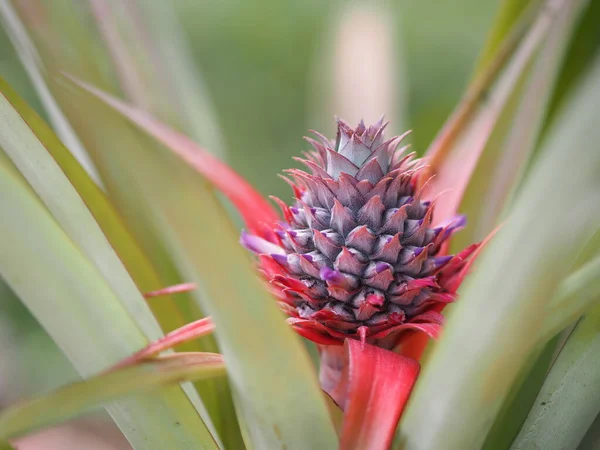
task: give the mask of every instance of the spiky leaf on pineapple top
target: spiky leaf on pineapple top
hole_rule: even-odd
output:
[[[439,312],[443,305],[455,299],[454,279],[475,247],[470,247],[459,255],[449,256],[444,254],[449,236],[465,222],[461,216],[443,226],[431,227],[435,203],[422,198],[418,183],[422,161],[397,148],[405,135],[384,141],[383,134],[386,125],[382,119],[368,128],[361,122],[354,130],[339,119],[336,142],[332,142],[316,132],[317,140],[305,138],[315,149],[300,160],[311,173],[295,169],[287,170],[297,200],[292,207],[277,199],[285,220],[276,224],[269,238],[246,234],[242,235],[242,243],[260,256],[260,269],[273,287],[283,309],[290,316],[289,321],[300,334],[320,344],[341,344],[345,338],[359,339],[387,348],[395,347],[403,330],[419,330],[435,336],[443,319]]]

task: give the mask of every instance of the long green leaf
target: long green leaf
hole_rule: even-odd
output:
[[[545,124],[547,129],[552,123],[554,118],[586,72],[593,64],[594,59],[600,50],[600,35],[597,31],[600,24],[600,3],[594,1],[590,1],[587,10],[579,25],[577,30],[570,43],[566,59],[561,70],[550,109],[549,118]]]
[[[83,200],[29,125],[14,108],[4,91],[8,91],[6,84],[2,83],[3,90],[0,94],[0,146],[27,180],[63,229],[81,250],[95,265],[115,293],[121,297],[126,307],[148,337],[153,340],[161,337],[161,332],[150,310],[139,306],[145,303],[142,296],[125,269]]]
[[[514,26],[525,14],[530,13],[534,6],[539,6],[540,0],[502,0],[500,5],[487,41],[479,59],[476,74],[483,72],[488,64],[496,57],[507,37],[510,33]]]
[[[537,14],[533,23],[522,38],[494,86],[490,88],[493,79],[487,80],[487,84],[477,82],[469,90],[428,151],[431,166],[435,176],[427,187],[428,194],[435,196],[444,192],[443,201],[438,202],[436,209],[436,222],[440,223],[454,216],[459,207],[472,174],[502,114],[545,40],[563,15],[569,15],[572,10],[577,11],[581,2],[555,1],[547,0]],[[491,232],[492,228],[486,231]]]
[[[483,239],[497,224],[503,210],[515,192],[519,182],[523,176],[529,159],[535,149],[552,94],[570,37],[587,5],[588,1],[571,1],[558,13],[547,39],[543,43],[529,69],[525,74],[526,79],[521,90],[517,92],[516,107],[502,119],[506,124],[504,129],[491,138],[486,147],[461,204],[461,212],[465,213],[469,219],[469,227],[457,237],[456,248],[461,248],[471,242]]]
[[[154,113],[164,121],[181,129],[212,152],[224,157],[224,146],[219,127],[202,80],[194,66],[187,43],[184,39],[173,6],[167,2],[156,0],[132,0],[125,2],[118,0],[94,0],[89,3],[91,11],[108,50],[126,96],[136,105]]]
[[[481,450],[507,450],[510,446],[519,432],[544,381],[561,337],[557,336],[547,343],[534,351],[529,358],[530,362],[523,368],[505,401],[483,445]]]
[[[600,299],[600,256],[598,256],[573,273],[566,279],[561,284],[556,294],[552,299],[549,305],[548,319],[544,321],[541,341],[555,334],[562,329],[573,323],[580,317],[595,303]]]
[[[511,449],[516,450],[525,450],[533,448],[540,448],[546,450],[558,450],[576,448],[600,412],[600,342],[600,306],[598,306],[579,322],[570,336],[551,369],[530,413]]]
[[[225,375],[225,368],[222,357],[218,354],[200,353],[178,353],[148,361],[93,377],[87,380],[63,387],[35,398],[22,401],[3,410],[0,414],[0,439],[14,438],[47,426],[65,421],[125,397],[151,392],[172,384]]]
[[[491,431],[486,440],[483,450],[504,450],[510,445],[518,433],[525,420],[546,377],[547,372],[553,360],[557,346],[564,332],[552,339],[545,345],[540,355],[535,358],[535,364],[531,370],[527,369],[513,388],[514,396],[508,398]],[[597,257],[573,273],[561,283],[549,306],[549,317],[545,320],[539,341],[544,342],[564,328],[572,324],[596,302],[600,299],[600,257]],[[570,334],[570,329],[565,331]]]
[[[133,39],[125,39],[128,46],[144,48],[143,55],[134,60],[123,60],[124,67],[112,62],[108,51],[101,45],[102,39],[93,23],[86,23],[94,17],[88,9],[92,2],[60,2],[51,8],[43,2],[36,1],[28,7],[14,1],[14,8],[20,15],[16,14],[8,0],[2,0],[0,11],[13,41],[18,48],[29,50],[19,53],[41,97],[45,99],[48,112],[63,129],[73,130],[73,124],[66,121],[69,114],[82,115],[80,110],[75,111],[61,99],[53,78],[57,70],[69,70],[108,88],[118,90],[115,80],[123,78],[110,75],[128,69],[144,79],[143,90],[149,97],[149,102],[158,109],[168,104],[168,118],[196,133],[209,129],[216,135],[216,128],[206,113],[207,104],[199,87],[191,89],[183,100],[181,94],[195,79],[182,42],[174,46],[171,53],[164,46],[179,38],[169,6],[159,2],[145,2],[135,3],[110,2],[116,9],[120,5],[128,10],[124,22],[135,19],[136,23],[129,26],[137,37],[152,36],[140,43]],[[98,189],[94,186],[62,145],[56,144],[55,139],[24,104],[16,108],[35,131],[82,197],[139,288],[146,292],[183,282],[159,236],[146,227],[136,208],[127,208],[128,213],[119,217]],[[206,380],[196,385],[219,433],[227,438],[229,447],[241,445],[226,379]],[[200,318],[202,314],[188,294],[180,294],[175,298],[163,298],[148,302],[163,330],[170,331]],[[185,351],[217,351],[214,337],[208,336],[182,347]],[[158,72],[147,68],[148,58],[161,67]],[[36,26],[39,13],[47,20],[45,27]],[[114,184],[108,187],[109,194],[117,195]],[[207,142],[215,143],[219,139],[207,137]],[[119,22],[120,29],[127,29],[126,24]],[[128,191],[130,186],[121,185],[124,191]],[[104,24],[109,24],[110,18],[106,16]],[[162,67],[170,67],[166,75]],[[161,48],[152,48],[152,41]],[[170,87],[164,90],[163,81]],[[95,158],[94,164],[103,164]],[[203,122],[199,117],[208,117]]]
[[[0,145],[30,184],[68,235],[88,258],[92,261],[148,339],[152,341],[160,338],[162,334],[154,316],[119,258],[85,203],[48,150],[50,147],[72,169],[76,169],[77,164],[74,160],[68,161],[66,149],[57,141],[34,113],[26,108],[4,82],[0,80],[1,93],[0,98]],[[88,196],[88,204],[102,211],[98,213],[105,223],[112,219],[112,225],[121,225],[114,213],[105,200],[102,194],[81,170],[78,179]],[[195,391],[186,387],[202,414],[205,421],[210,423],[210,419]],[[161,312],[169,312],[170,319],[177,311],[172,304],[164,303],[172,309],[161,308]],[[26,122],[14,107],[18,105],[31,122]],[[128,242],[129,235],[121,232],[121,243]],[[45,142],[41,141],[39,136],[44,136]],[[131,244],[127,250],[134,248]]]
[[[123,167],[131,167],[129,186],[144,186],[138,192],[137,202],[145,208],[149,222],[160,229],[174,251],[175,259],[189,279],[198,283],[203,294],[198,300],[213,319],[217,327],[217,338],[228,365],[228,373],[234,387],[253,443],[256,448],[276,448],[284,445],[288,448],[306,449],[335,448],[337,439],[331,423],[308,355],[299,340],[287,326],[273,299],[269,296],[251,265],[247,254],[238,242],[237,232],[232,229],[225,213],[205,182],[191,169],[139,132],[132,132],[130,127],[113,119],[111,136],[119,136],[119,144],[106,141],[103,151],[120,160]],[[86,110],[108,115],[115,112],[81,89],[80,95],[72,97],[72,102],[89,104]],[[127,152],[119,152],[118,148],[128,148]]]
[[[107,368],[148,343],[147,339],[95,266],[83,255],[21,178],[14,175],[3,163],[0,167],[0,211],[11,211],[0,222],[0,234],[4,237],[0,250],[0,273],[6,281],[65,353],[82,376],[87,377]],[[119,402],[106,408],[135,449],[164,449],[167,444],[176,448],[218,448],[195,408],[180,386],[149,394],[139,399]]]
[[[45,83],[44,79],[37,62],[38,56],[35,48],[16,12],[8,0],[0,0],[0,22],[7,33],[21,61],[29,76],[42,103],[57,134],[70,150],[75,157],[97,184],[102,183],[93,164],[74,131],[68,123],[61,110]]]
[[[141,250],[119,215],[104,193],[95,184],[71,154],[36,113],[0,78],[0,91],[35,137],[32,142],[39,141],[35,146],[40,163],[48,170],[52,170],[55,176],[64,181],[58,171],[57,165],[78,193],[107,239],[138,287],[143,292],[149,292],[167,286],[167,281],[162,280]],[[184,325],[187,321],[182,315],[174,299],[164,294],[159,300],[150,302],[150,306],[157,317],[163,329],[169,331]],[[44,173],[36,172],[31,168],[25,175],[31,177],[37,176],[38,186],[42,183],[52,183],[53,178],[47,179]],[[204,346],[189,346],[186,350],[193,351],[214,350],[207,341]],[[23,168],[25,155],[15,150],[13,156]],[[48,192],[42,193],[48,196]]]
[[[596,61],[594,71],[588,76],[547,141],[544,156],[532,172],[505,225],[475,265],[472,275],[463,287],[460,300],[447,325],[444,334],[418,385],[400,429],[398,444],[410,450],[477,448],[481,446],[512,384],[538,340],[544,312],[553,293],[575,259],[579,250],[595,230],[600,219],[600,179],[597,175],[600,167],[596,118],[600,111],[600,90],[596,81],[600,73],[600,61]],[[558,235],[556,230],[569,230]],[[576,148],[569,144],[578,141]],[[460,404],[460,414],[455,413]]]

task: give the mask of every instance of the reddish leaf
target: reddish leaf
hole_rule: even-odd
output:
[[[511,96],[517,91],[519,82],[527,72],[529,64],[540,46],[544,42],[554,23],[549,14],[540,14],[534,24],[528,27],[522,26],[536,15],[524,17],[524,21],[517,24],[490,65],[474,82],[457,108],[431,146],[427,153],[429,169],[423,173],[421,183],[434,173],[435,177],[426,189],[426,194],[432,198],[437,196],[440,192],[447,191],[443,202],[439,202],[435,212],[434,225],[449,219],[456,214],[470,179],[494,129]]]
[[[347,340],[345,344],[348,361],[343,379],[347,386],[347,393],[343,407],[345,412],[340,448],[342,450],[387,450],[391,444],[398,422],[412,390],[420,369],[418,362],[387,350],[354,340]]]
[[[137,352],[121,361],[110,370],[133,364],[142,360],[150,358],[163,351],[171,348],[175,346],[201,337],[213,332],[215,327],[210,317],[206,317],[183,326],[167,334],[162,338],[154,342]]]
[[[161,296],[174,294],[188,292],[196,289],[196,283],[181,283],[157,290],[148,292],[144,294],[144,298],[149,299],[147,298],[152,298]]]
[[[162,143],[194,168],[229,198],[241,214],[248,228],[253,232],[270,240],[274,239],[271,229],[267,226],[280,219],[268,201],[259,193],[242,177],[226,164],[202,148],[189,138],[159,121],[145,111],[122,101],[101,90],[70,75],[66,75],[69,79],[119,112],[146,132]]]

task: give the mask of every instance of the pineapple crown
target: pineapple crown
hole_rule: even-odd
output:
[[[259,255],[260,268],[294,327],[302,335],[320,344],[329,345],[341,344],[346,338],[359,339],[386,348],[396,347],[404,331],[415,330],[435,335],[443,319],[439,312],[445,304],[455,299],[455,278],[474,249],[470,247],[457,256],[445,255],[449,236],[465,223],[463,216],[435,228],[431,227],[434,203],[421,198],[423,190],[418,188],[418,174],[425,164],[412,153],[404,156],[407,147],[397,148],[406,134],[384,141],[383,132],[387,125],[382,119],[367,128],[362,121],[354,129],[339,119],[335,143],[315,131],[317,139],[305,138],[315,149],[299,159],[309,170],[290,169],[284,178],[292,187],[297,201],[291,206],[274,197],[285,219],[277,223],[268,238],[243,233],[242,244]]]

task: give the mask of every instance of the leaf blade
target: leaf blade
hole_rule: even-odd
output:
[[[340,450],[387,450],[393,438],[395,429],[406,404],[418,375],[420,367],[416,361],[386,350],[352,340],[346,340],[345,346],[348,354],[347,383],[348,394],[346,400]]]
[[[263,224],[271,224],[278,220],[278,216],[270,204],[244,179],[224,163],[212,156],[190,139],[160,122],[144,111],[107,94],[92,86],[67,74],[70,80],[99,98],[170,149],[208,180],[220,191],[228,197],[241,214],[250,229],[261,234],[266,233]]]
[[[525,422],[511,449],[520,450],[531,448],[541,448],[552,450],[577,447],[600,412],[600,391],[594,387],[600,386],[600,372],[598,368],[600,361],[600,307],[597,307],[578,323],[553,365]]]
[[[105,369],[147,343],[146,338],[96,269],[65,234],[24,181],[10,172],[0,164],[0,205],[3,210],[10,210],[11,214],[0,222],[0,233],[10,237],[0,248],[0,273],[68,357],[79,372],[85,377]],[[185,446],[203,445],[214,449],[218,448],[188,397],[180,387],[172,387],[160,393],[155,393],[141,399],[118,402],[106,408],[134,448],[164,448],[163,443],[168,442]],[[174,426],[174,421],[180,421],[181,427]],[[113,332],[107,335],[106,329]]]
[[[11,439],[47,426],[62,422],[124,397],[148,392],[171,384],[225,375],[225,366],[222,358],[219,354],[199,353],[180,353],[162,357],[117,370],[97,375],[84,381],[72,384],[43,395],[22,401],[6,408],[0,414],[0,436],[4,439]]]
[[[529,352],[538,341],[542,322],[527,319],[544,310],[554,290],[577,256],[577,252],[593,233],[600,217],[597,206],[600,184],[595,172],[600,162],[600,155],[595,149],[596,116],[600,102],[600,92],[594,81],[600,72],[600,62],[596,59],[595,70],[591,72],[548,139],[544,157],[530,176],[506,224],[475,265],[477,276],[469,278],[462,291],[461,299],[449,320],[442,338],[418,386],[401,427],[396,445],[401,445],[403,439],[407,449],[462,448],[481,445],[511,385]],[[568,228],[570,233],[557,240],[552,230],[536,226],[540,222]],[[577,156],[563,152],[565,144],[579,138]],[[547,191],[561,179],[561,188],[553,199],[547,199]],[[462,408],[460,418],[451,413],[459,402]],[[419,422],[419,417],[433,417],[428,423]],[[565,208],[557,211],[555,200]],[[537,230],[531,234],[522,234],[527,229]],[[453,389],[441,392],[442,385]],[[455,348],[462,348],[456,355]]]

